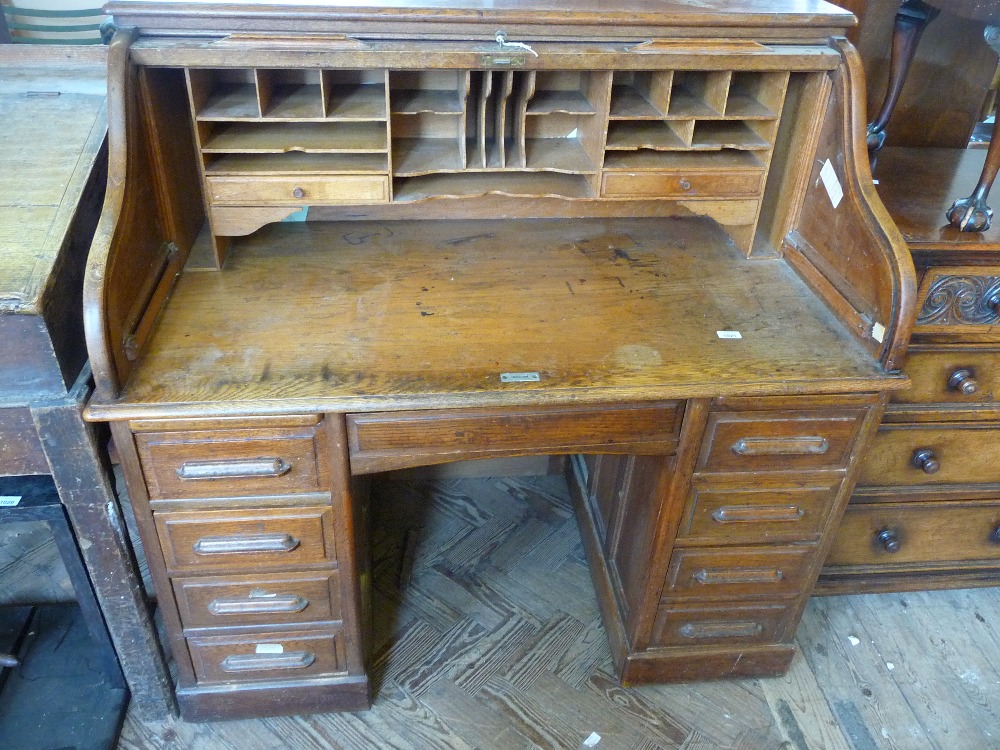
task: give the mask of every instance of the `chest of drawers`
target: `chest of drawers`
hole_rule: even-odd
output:
[[[113,188],[87,274],[88,335],[99,389],[88,415],[112,422],[178,667],[178,698],[189,719],[363,708],[369,701],[365,651],[371,616],[366,479],[377,472],[471,458],[545,454],[572,455],[567,473],[612,651],[623,683],[779,674],[792,659],[794,631],[889,393],[906,384],[898,369],[912,323],[913,265],[870,186],[857,114],[857,56],[836,34],[852,17],[825,3],[628,2],[607,10],[503,2],[442,9],[418,4],[330,5],[146,3],[124,0],[111,9],[123,27],[112,46]]]

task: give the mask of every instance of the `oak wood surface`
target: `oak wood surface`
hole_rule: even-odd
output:
[[[810,382],[810,390],[850,391],[895,386],[779,260],[745,261],[708,223],[659,221],[444,222],[273,226],[237,243],[222,273],[185,273],[159,323],[149,351],[126,390],[129,406],[91,405],[94,416],[151,416],[162,413],[220,414],[240,409],[236,402],[263,402],[277,411],[331,409],[364,410],[491,403],[526,404],[538,398],[595,401],[623,398],[778,392],[788,386],[775,380]],[[501,372],[540,372],[541,384],[500,382]],[[264,318],[244,314],[247,303],[269,305]],[[718,330],[740,330],[741,340],[719,339]],[[530,265],[522,261],[525,236],[533,249]],[[286,288],[300,289],[294,297],[276,293]]]

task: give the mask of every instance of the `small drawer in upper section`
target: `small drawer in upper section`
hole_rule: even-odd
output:
[[[893,403],[923,404],[979,404],[995,402],[1000,391],[1000,352],[993,350],[951,346],[935,347],[910,347],[904,369],[912,381],[909,389],[893,392],[892,399]]]
[[[728,173],[687,171],[663,172],[604,172],[602,194],[609,197],[671,197],[686,198],[756,197],[762,188],[764,173],[762,169]]]
[[[223,570],[235,571],[275,569],[336,562],[336,545],[332,522],[333,510],[330,506],[308,506],[299,508],[272,508],[228,511],[156,512],[154,518],[168,572]]]
[[[312,573],[264,574],[218,577],[199,576],[173,579],[173,586],[183,626],[186,630],[202,628],[241,627],[304,623],[332,622],[341,620],[339,571],[326,570]]]
[[[742,547],[677,549],[672,556],[663,597],[750,597],[795,596],[805,589],[814,572],[812,564],[816,556],[816,547],[812,545],[779,547]]]
[[[1000,424],[962,423],[943,426],[929,424],[907,425],[882,425],[862,461],[857,488],[896,485],[928,485],[976,483],[1000,483]]]
[[[699,472],[729,472],[819,469],[842,469],[847,465],[850,454],[863,422],[865,410],[827,410],[789,411],[714,412],[710,415],[697,466]]]
[[[347,415],[352,473],[360,474],[467,459],[530,454],[598,453],[666,454],[676,450],[684,402],[670,401],[631,406],[549,407],[500,410],[492,409],[472,409],[441,411],[418,411]]]
[[[303,426],[208,430],[188,430],[157,432],[137,432],[135,438],[149,493],[150,499],[172,499],[274,495],[322,491],[326,488],[325,463],[321,453],[318,424]]]
[[[835,502],[840,483],[830,486],[829,475],[818,475],[814,483],[806,480],[790,486],[786,479],[779,480],[781,486],[767,487],[756,481],[753,487],[727,485],[714,481],[696,481],[677,536],[677,544],[684,546],[706,544],[755,544],[785,541],[818,541],[824,524]]]
[[[316,205],[381,203],[389,201],[388,176],[341,175],[327,177],[307,176],[303,177],[293,176],[211,176],[207,177],[209,200],[214,205],[247,205],[262,204]]]

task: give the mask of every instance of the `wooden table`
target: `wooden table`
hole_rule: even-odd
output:
[[[137,710],[142,717],[159,718],[174,711],[168,675],[108,471],[107,456],[95,430],[82,420],[82,408],[91,391],[91,377],[84,343],[81,298],[83,270],[102,201],[106,177],[106,49],[40,49],[0,45],[0,239],[0,475],[52,475],[71,522]]]

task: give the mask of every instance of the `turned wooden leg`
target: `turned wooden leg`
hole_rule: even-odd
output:
[[[888,90],[879,113],[867,127],[867,145],[873,168],[878,150],[882,147],[886,138],[886,128],[898,101],[920,39],[926,26],[940,13],[939,9],[931,7],[921,0],[904,0],[896,14],[892,39]]]
[[[971,196],[956,201],[946,213],[947,219],[953,227],[965,232],[979,232],[989,229],[993,211],[985,202],[1000,168],[1000,131],[995,120],[991,134],[991,138],[985,164],[978,183]],[[987,44],[1000,55],[1000,26],[987,26],[984,34]]]

